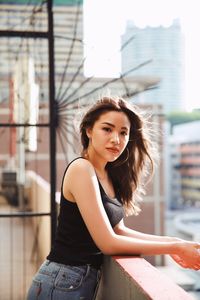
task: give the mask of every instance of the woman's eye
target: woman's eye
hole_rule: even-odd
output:
[[[111,132],[111,128],[107,127],[104,127],[103,130],[107,132]]]
[[[122,134],[120,135],[126,136],[128,134],[126,133],[128,132],[124,131],[120,133]]]

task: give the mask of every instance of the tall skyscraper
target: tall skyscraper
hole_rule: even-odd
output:
[[[161,80],[157,89],[140,94],[133,99],[137,103],[158,103],[163,105],[164,112],[166,113],[177,110],[184,110],[184,49],[183,36],[181,30],[180,24],[178,19],[175,19],[170,27],[165,27],[161,26],[157,27],[152,27],[148,26],[144,28],[137,28],[132,21],[128,21],[125,33],[122,37],[122,45],[134,35],[134,39],[122,50],[122,74],[133,67],[146,61],[152,59],[152,62],[130,74],[130,76],[135,75],[140,76],[158,76]]]

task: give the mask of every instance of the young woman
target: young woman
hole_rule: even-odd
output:
[[[148,171],[152,172],[154,163],[153,156],[155,150],[151,138],[148,134],[149,125],[145,122],[136,109],[122,99],[104,97],[98,101],[84,116],[80,125],[81,142],[83,148],[81,156],[72,161],[68,166],[64,174],[61,190],[60,212],[57,233],[54,245],[45,261],[34,278],[28,294],[28,299],[60,299],[71,299],[94,299],[95,290],[99,279],[99,272],[102,262],[103,254],[109,255],[132,254],[151,255],[168,254],[180,265],[185,268],[200,269],[200,244],[171,237],[157,236],[141,233],[127,228],[123,222],[124,215],[139,212],[137,200],[144,185],[144,181],[148,176]]]

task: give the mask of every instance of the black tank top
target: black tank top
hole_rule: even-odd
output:
[[[63,194],[63,182],[62,180],[61,190],[61,194],[60,211],[58,219],[58,226],[55,241],[53,246],[47,258],[51,261],[62,263],[68,265],[78,265],[89,264],[97,268],[99,268],[102,262],[102,254],[95,244],[87,228],[79,211],[77,204],[70,201],[65,198]],[[100,191],[104,207],[107,214],[112,227],[119,223],[124,216],[124,212],[122,204],[120,198],[110,199],[106,194],[103,188],[99,182]],[[69,166],[74,160],[67,166],[63,177],[63,181],[66,172]]]

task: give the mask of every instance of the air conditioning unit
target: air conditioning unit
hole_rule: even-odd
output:
[[[18,190],[17,177],[17,173],[13,171],[3,171],[1,175],[1,185],[2,193],[6,198],[8,200],[9,204],[16,206],[18,205]]]

